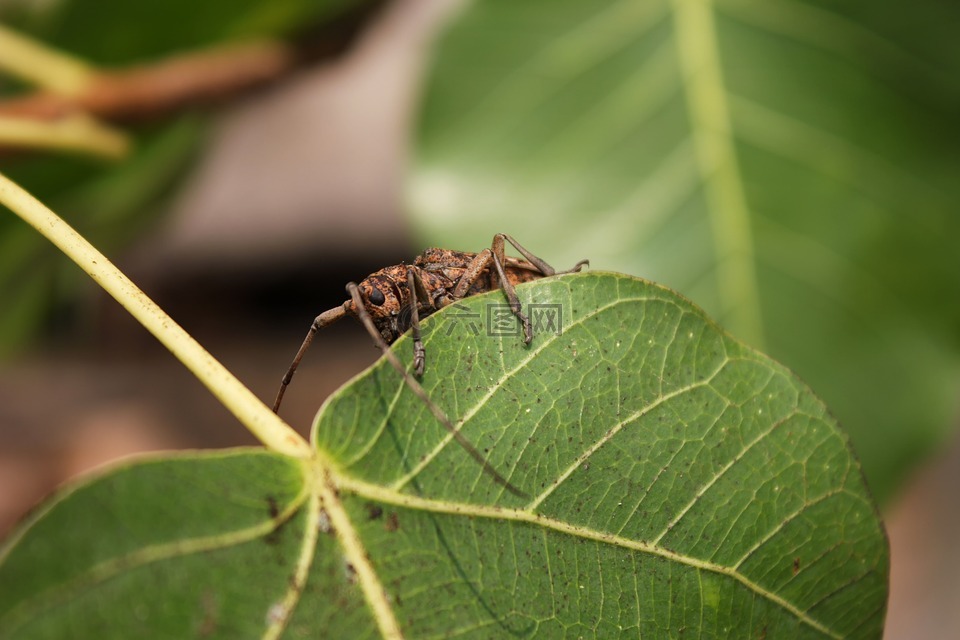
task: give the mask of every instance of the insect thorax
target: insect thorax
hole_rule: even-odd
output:
[[[376,272],[364,279],[358,286],[366,309],[378,331],[387,343],[392,343],[411,327],[412,319],[412,310],[411,306],[416,298],[408,283],[408,271],[410,267],[406,265],[395,265]],[[429,305],[421,301],[418,307],[418,314],[422,319],[449,303],[449,293],[455,283],[444,272],[421,269],[421,277],[430,301]],[[464,270],[454,268],[457,279]]]

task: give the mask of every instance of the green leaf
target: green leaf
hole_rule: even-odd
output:
[[[953,26],[960,17],[960,5],[933,1],[826,3],[812,1],[676,0],[658,2],[485,0],[474,2],[446,34],[437,50],[422,113],[417,160],[410,182],[411,207],[427,244],[470,250],[497,232],[510,232],[563,264],[587,256],[595,266],[644,275],[689,295],[738,336],[789,364],[819,391],[850,430],[873,488],[885,499],[912,465],[939,442],[956,422],[960,381],[960,263],[950,241],[959,236],[960,158],[956,152],[960,67]]]
[[[185,456],[126,466],[74,488],[32,517],[0,558],[0,626],[11,637],[143,636],[270,637],[285,624],[284,637],[377,637],[396,630],[405,637],[699,637],[880,638],[883,627],[888,571],[886,538],[846,438],[811,391],[785,368],[728,336],[691,303],[662,287],[632,277],[594,272],[541,280],[517,290],[539,333],[524,347],[510,316],[509,335],[491,336],[485,328],[486,314],[506,311],[500,292],[470,298],[427,319],[423,328],[429,363],[422,383],[432,398],[461,424],[462,431],[527,498],[509,494],[460,449],[382,360],[327,400],[313,429],[318,459],[302,463],[250,450]],[[410,341],[403,337],[393,348],[409,358]]]
[[[4,552],[0,573],[0,626],[3,637],[59,638],[76,637],[154,637],[255,636],[263,630],[269,603],[281,601],[289,589],[304,539],[306,491],[302,467],[296,461],[260,451],[243,449],[219,453],[190,454],[122,465],[102,475],[70,487],[31,517],[24,536]]]

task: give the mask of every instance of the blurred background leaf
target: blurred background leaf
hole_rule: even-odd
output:
[[[221,45],[269,39],[299,38],[338,19],[355,6],[377,4],[366,0],[281,0],[274,2],[209,0],[199,3],[192,0],[146,0],[138,3],[106,2],[99,0],[67,0],[41,3],[5,3],[0,6],[0,22],[57,49],[107,69],[154,63],[169,57]],[[115,164],[93,158],[45,153],[41,155],[9,154],[0,159],[0,169],[58,212],[96,245],[108,252],[131,245],[164,211],[178,181],[187,174],[203,142],[213,111],[194,106],[147,123],[138,123],[132,155]],[[20,349],[66,308],[81,303],[92,287],[85,276],[63,261],[35,232],[8,215],[0,218],[0,289],[8,313],[0,314],[0,356]],[[5,98],[23,94],[27,88],[11,82],[2,91]]]
[[[267,3],[257,0],[207,0],[199,3],[194,0],[146,0],[136,3],[112,2],[108,0],[59,0],[40,3],[6,3],[0,16],[6,24],[97,65],[116,66],[149,61],[184,50],[240,40],[287,36],[297,30],[335,16],[347,6],[359,4],[362,0],[277,0]]]
[[[549,247],[549,259],[562,269],[587,256],[595,267],[641,275],[686,293],[738,336],[792,367],[821,395],[851,435],[877,499],[887,501],[912,465],[944,439],[956,422],[960,381],[960,260],[951,244],[960,234],[957,135],[960,128],[960,49],[953,46],[960,5],[926,0],[906,8],[892,1],[842,3],[675,0],[671,2],[488,0],[472,3],[445,34],[435,54],[420,120],[416,165],[410,181],[410,208],[428,244],[466,248],[505,229],[532,247]]]

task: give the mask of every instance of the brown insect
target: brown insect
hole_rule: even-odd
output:
[[[427,405],[433,415],[484,470],[500,484],[516,495],[525,495],[495,470],[429,397],[421,386],[407,371],[395,354],[389,350],[389,345],[408,330],[412,331],[415,375],[422,376],[426,355],[420,332],[420,319],[464,298],[499,288],[507,298],[513,313],[522,324],[525,344],[529,344],[533,337],[530,322],[522,310],[514,288],[518,284],[561,273],[579,272],[589,261],[583,260],[567,271],[558,271],[523,247],[507,234],[495,234],[491,247],[476,254],[436,248],[428,249],[410,265],[403,264],[387,267],[372,274],[357,284],[350,282],[346,287],[351,299],[316,316],[281,383],[273,408],[278,413],[285,391],[306,351],[319,330],[348,315],[356,317],[364,326],[411,391]],[[510,243],[525,259],[519,259],[504,255],[505,241]]]

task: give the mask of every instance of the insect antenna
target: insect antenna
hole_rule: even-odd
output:
[[[390,348],[374,325],[372,320],[367,312],[360,295],[358,287],[355,283],[349,283],[346,288],[352,299],[358,318],[394,369],[399,373],[407,386],[429,409],[432,414],[461,446],[482,468],[493,479],[513,495],[523,498],[530,497],[512,484],[493,467],[474,446],[453,424],[441,408],[433,402],[422,387],[407,371],[403,364]]]

